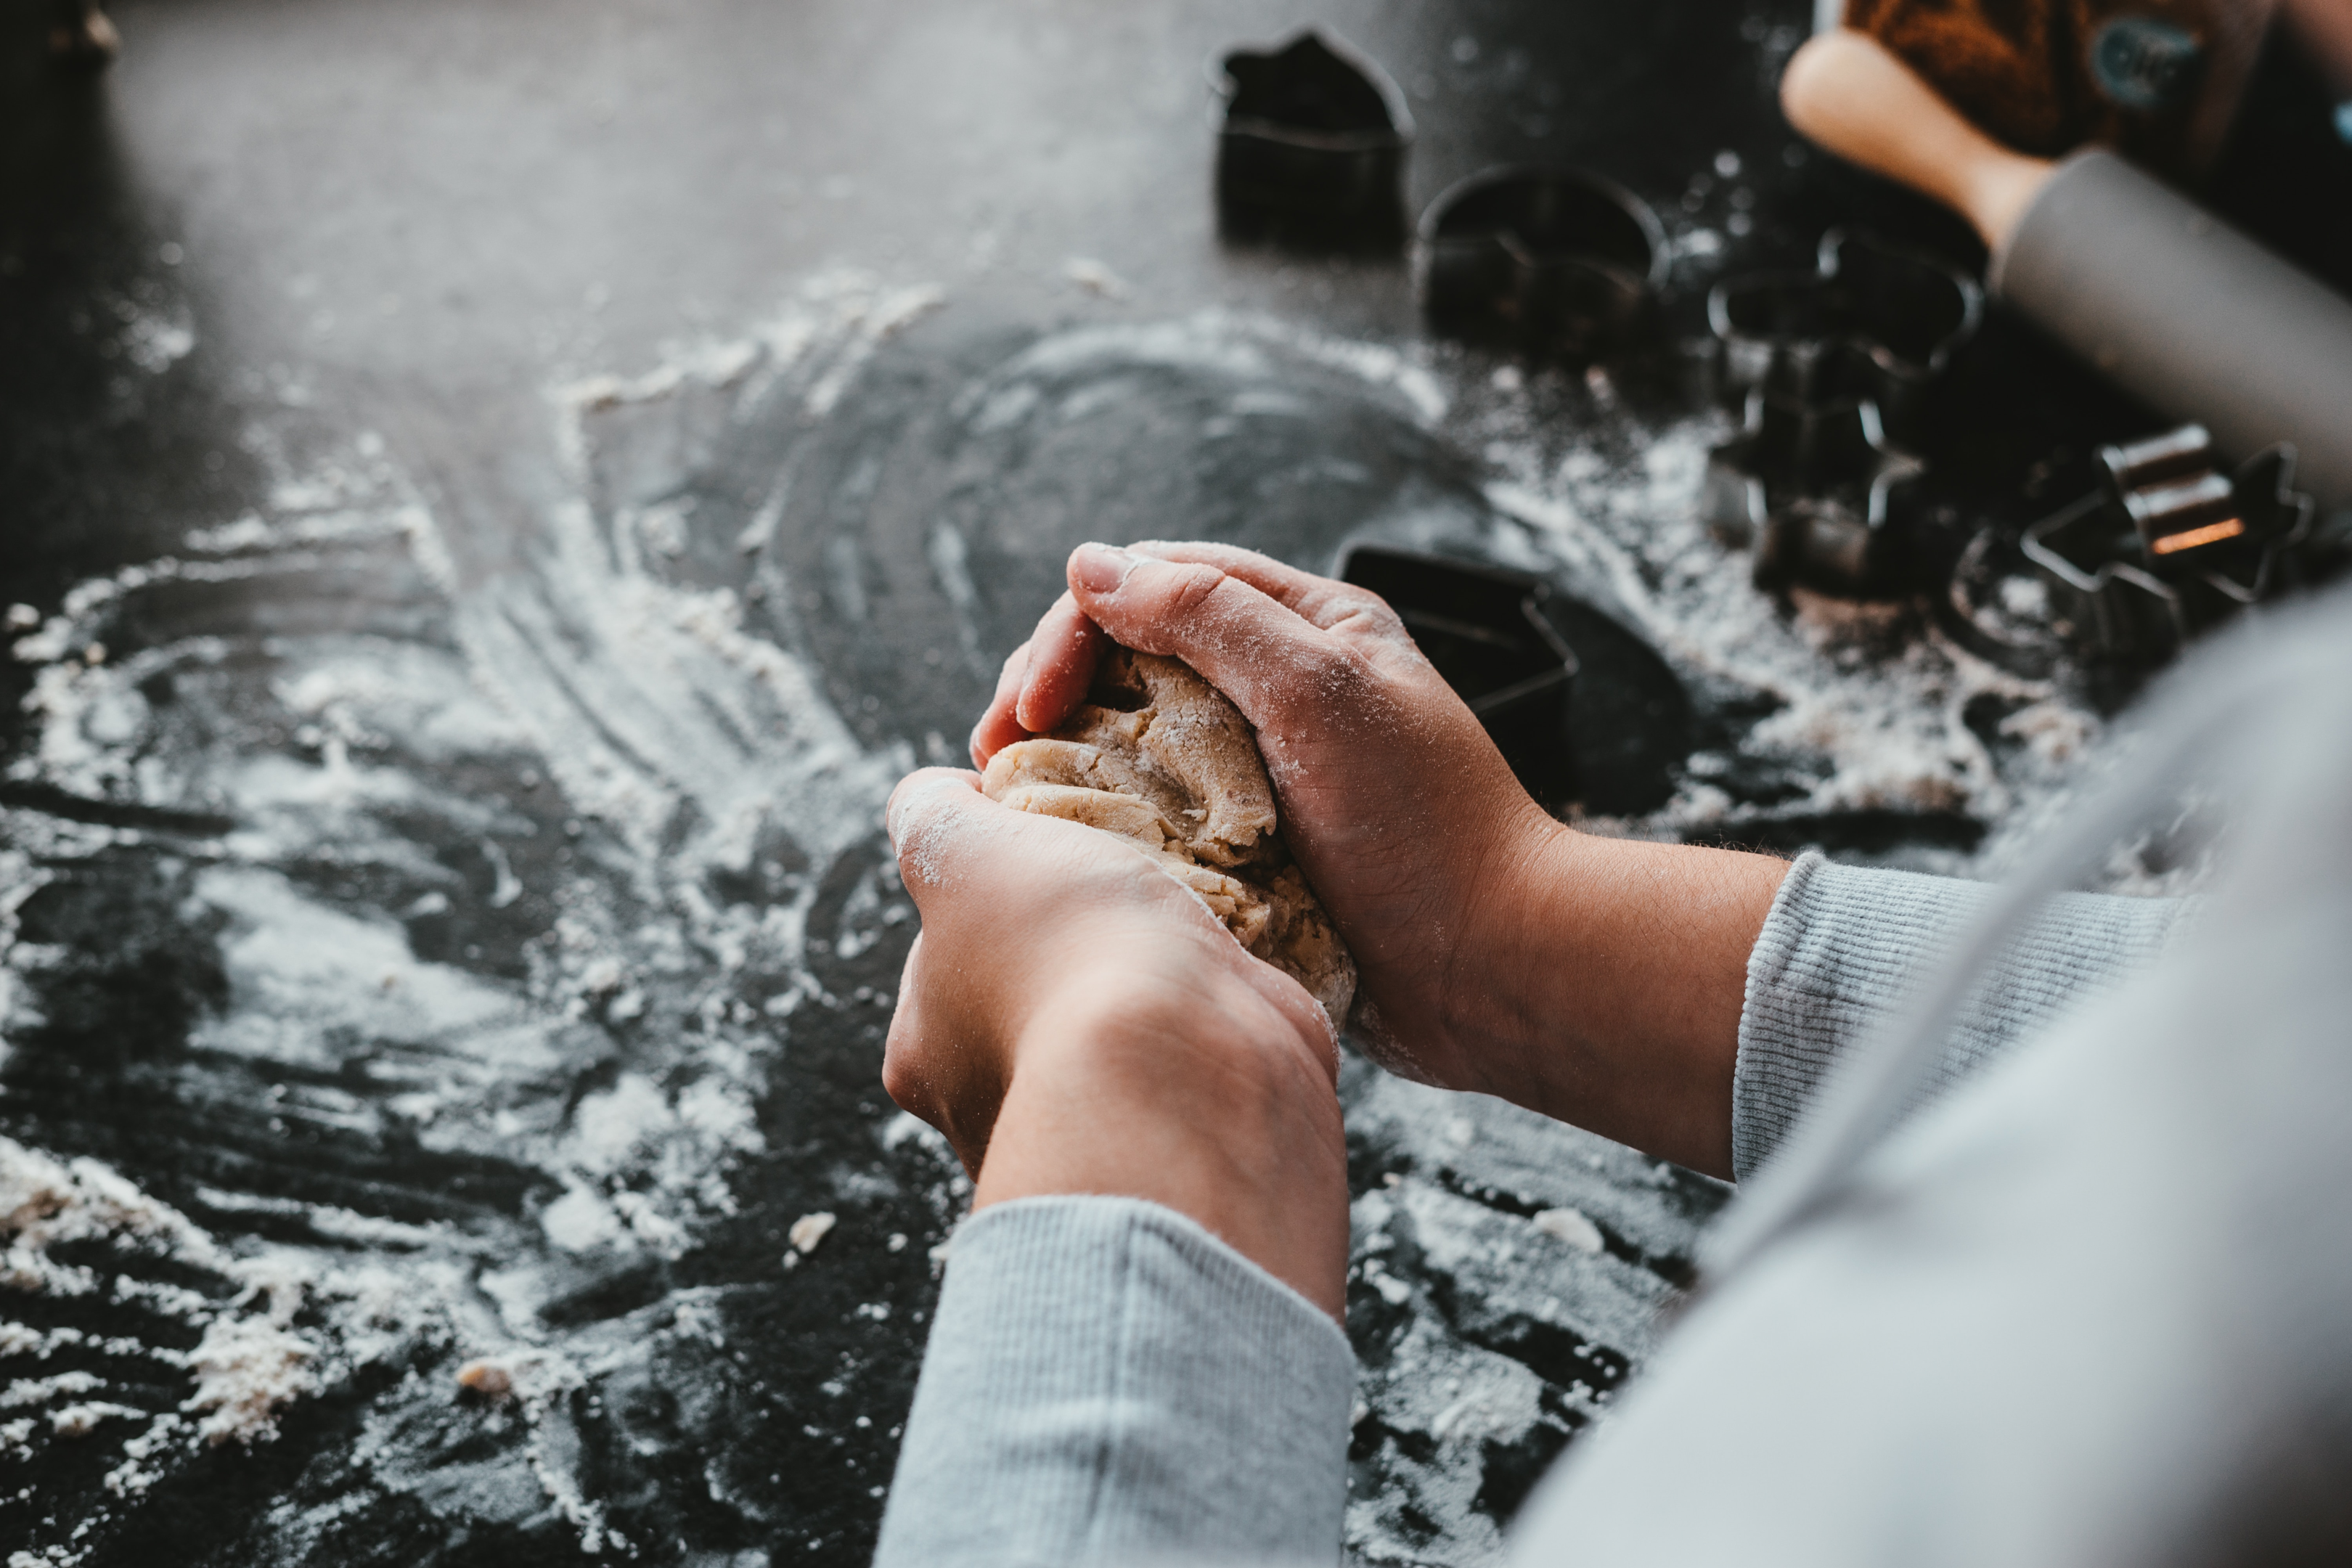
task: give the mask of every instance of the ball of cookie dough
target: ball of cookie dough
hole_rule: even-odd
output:
[[[1128,839],[1202,900],[1248,952],[1301,981],[1339,1029],[1352,1002],[1357,978],[1352,958],[1279,838],[1273,791],[1253,732],[1232,702],[1180,660],[1115,647],[1101,661],[1087,698],[1052,735],[1008,745],[993,756],[983,776],[983,793],[1007,806],[1082,823]]]

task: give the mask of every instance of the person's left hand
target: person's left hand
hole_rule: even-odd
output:
[[[1336,1317],[1341,1314],[1348,1239],[1345,1148],[1336,1095],[1337,1043],[1321,1008],[1297,981],[1248,954],[1195,897],[1153,866],[1143,851],[1101,830],[1002,807],[981,794],[973,773],[926,768],[900,783],[887,812],[902,878],[923,919],[908,960],[887,1046],[883,1082],[895,1102],[944,1131],[976,1180],[974,1208],[1020,1196],[1091,1192],[1149,1198],[1190,1215]]]

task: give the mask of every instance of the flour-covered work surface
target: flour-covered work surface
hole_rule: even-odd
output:
[[[914,923],[877,818],[901,773],[962,758],[967,729],[1080,541],[1192,534],[1328,571],[1358,542],[1443,552],[1543,575],[1582,667],[1570,707],[1592,831],[1800,847],[1957,873],[1996,867],[2095,763],[2107,721],[2070,667],[2029,679],[1954,644],[1921,604],[1768,596],[1700,521],[1706,453],[1735,424],[1706,389],[1700,302],[1727,267],[1788,264],[1837,218],[1926,219],[1794,150],[1769,103],[1803,5],[1533,15],[1499,4],[1317,11],[1389,64],[1420,121],[1412,199],[1506,156],[1594,162],[1665,216],[1672,281],[1657,340],[1602,367],[1544,368],[1424,339],[1402,265],[1223,246],[1213,230],[1199,61],[1286,22],[1230,5],[1143,19],[1026,3],[795,7],[269,6],[117,6],[128,52],[101,89],[9,97],[0,272],[5,717],[0,719],[0,1552],[8,1564],[860,1564],[868,1553],[965,1182],[941,1141],[881,1094],[879,1051]],[[1349,1325],[1361,1363],[1347,1548],[1358,1562],[1480,1565],[1536,1477],[1638,1376],[1721,1186],[1495,1102],[1411,1087],[1351,1059],[1344,1076],[1357,1205]],[[2012,341],[1984,373],[2034,390],[1960,404],[1949,437],[1981,479],[1944,497],[1956,524],[2029,519],[2115,412]],[[1170,821],[1190,872],[1279,882],[1279,856]],[[2114,868],[2117,885],[2162,886],[2175,872],[2161,843]],[[1008,788],[1081,784],[1072,750]]]
[[[912,917],[876,826],[890,782],[919,758],[950,758],[970,705],[933,695],[944,668],[965,695],[1041,604],[1069,542],[1150,517],[1154,471],[1201,531],[1325,564],[1359,537],[1465,550],[1553,573],[1657,648],[1687,689],[1691,752],[1654,809],[1595,827],[1662,834],[1916,830],[1908,858],[1964,869],[1960,841],[2049,797],[2099,724],[2059,687],[2003,676],[1887,610],[1773,605],[1691,519],[1710,414],[1653,427],[1612,407],[1599,379],[1544,384],[1576,416],[1555,421],[1455,357],[1219,313],[1049,331],[970,351],[940,334],[956,304],[941,289],[835,276],[801,289],[761,331],[653,369],[553,389],[578,490],[521,540],[528,568],[469,582],[453,565],[449,517],[386,442],[364,435],[287,473],[263,502],[17,616],[27,721],[8,772],[6,1145],[12,1444],[38,1510],[58,1497],[128,1542],[190,1507],[250,1510],[235,1536],[291,1561],[337,1561],[384,1532],[674,1558],[678,1540],[745,1552],[791,1531],[824,1542],[869,1528],[962,1182],[936,1136],[887,1105],[874,1074]],[[1698,1178],[1498,1105],[1414,1089],[1357,1065],[1347,1079],[1361,1187],[1351,1321],[1365,1364],[1354,1543],[1367,1558],[1478,1562],[1541,1466],[1637,1365],[1719,1190]],[[880,718],[891,694],[940,710],[911,737]]]

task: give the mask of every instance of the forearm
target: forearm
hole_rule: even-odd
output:
[[[1112,1194],[1156,1203],[1192,1218],[1335,1318],[1341,1316],[1349,1229],[1344,1135],[1329,1064],[1305,1055],[1292,1024],[1248,987],[1232,980],[1189,989],[1124,975],[1119,995],[1047,1009],[1024,1039],[976,1182],[975,1210],[1023,1197],[1080,1194]]]
[[[1464,1057],[1485,1063],[1483,1081],[1464,1083],[1722,1178],[1750,1176],[1805,1110],[1831,1067],[1897,1016],[1922,977],[1948,957],[1990,892],[1981,883],[1833,865],[1815,854],[1796,864],[1736,852],[1599,839],[1563,829],[1532,840],[1491,912],[1481,970],[1456,992],[1466,999],[1457,1027],[1479,1040]],[[1941,1077],[1956,1079],[2159,951],[2182,907],[2175,901],[2069,894],[2013,938],[1956,1020]]]
[[[1488,1092],[1711,1174],[1730,1176],[1732,1090],[1748,958],[1788,865],[1776,858],[1724,850],[1601,838],[1549,824],[1517,849],[1459,963],[1453,1027],[1465,1058],[1484,1064],[1486,1081],[1454,1085]]]
[[[1337,1558],[1353,1363],[1338,1323],[1348,1232],[1345,1150],[1336,1097],[1337,1047],[1325,1010],[1297,981],[1250,956],[1202,903],[1133,847],[1086,826],[1013,811],[984,796],[975,774],[925,769],[895,791],[887,821],[924,926],[909,952],[883,1064],[884,1087],[899,1104],[942,1131],[976,1179],[976,1212],[957,1237],[877,1561],[959,1568],[1077,1568],[1183,1553],[1265,1562]]]

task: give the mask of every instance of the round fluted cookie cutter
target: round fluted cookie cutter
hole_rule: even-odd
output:
[[[1591,360],[1632,340],[1649,325],[1670,264],[1663,228],[1650,206],[1614,182],[1580,170],[1510,166],[1483,171],[1458,182],[1433,202],[1419,223],[1414,257],[1416,281],[1426,320],[1439,332],[1520,350],[1542,357]]]
[[[1231,237],[1329,244],[1396,244],[1405,233],[1404,168],[1415,128],[1402,92],[1380,64],[1326,29],[1308,26],[1273,48],[1235,48],[1209,62],[1210,86],[1220,105],[1215,192],[1221,228]]]

